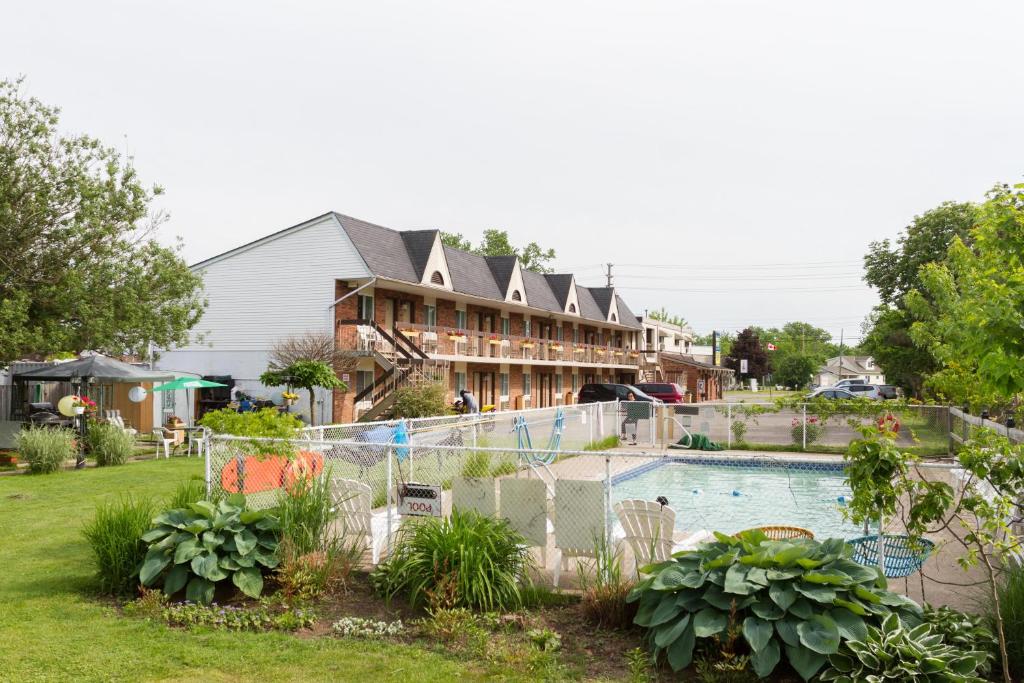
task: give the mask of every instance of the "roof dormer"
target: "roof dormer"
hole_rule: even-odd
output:
[[[509,255],[507,256],[491,256],[485,257],[489,267],[500,290],[504,292],[504,300],[510,303],[528,305],[524,280],[522,275],[521,266],[517,257]]]
[[[449,291],[453,290],[452,279],[438,231],[419,231],[402,234],[412,261],[422,284],[445,289]],[[432,240],[428,240],[425,233],[432,234]]]

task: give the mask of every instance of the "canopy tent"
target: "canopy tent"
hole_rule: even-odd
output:
[[[13,381],[62,382],[81,383],[88,380],[98,383],[135,383],[173,380],[175,375],[159,370],[150,370],[133,365],[99,354],[84,357],[77,360],[28,371],[12,376]]]

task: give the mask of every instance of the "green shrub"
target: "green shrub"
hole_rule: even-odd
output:
[[[745,441],[745,437],[747,430],[747,423],[743,420],[733,420],[730,427],[734,442],[738,443],[742,443]]]
[[[278,519],[265,511],[246,510],[244,495],[234,494],[216,504],[206,501],[197,501],[187,508],[171,509],[158,515],[153,521],[156,526],[142,535],[142,540],[150,544],[140,570],[140,580],[144,586],[161,585],[165,594],[171,596],[184,588],[187,601],[208,604],[212,601],[216,583],[230,578],[236,587],[251,598],[259,597],[263,588],[262,568],[272,569],[278,565]]]
[[[210,605],[190,603],[176,603],[166,607],[161,615],[169,625],[189,628],[202,627],[233,631],[252,631],[256,632],[273,630],[288,631],[311,627],[316,621],[316,616],[313,610],[282,605],[274,607],[264,603],[254,606],[218,605],[214,603]]]
[[[799,446],[803,447],[806,432],[806,445],[809,446],[819,440],[823,434],[825,429],[817,417],[812,416],[807,418],[806,424],[801,418],[793,418],[791,425],[791,439],[793,444]]]
[[[274,573],[284,594],[307,600],[315,599],[345,587],[352,571],[363,553],[364,547],[360,545],[345,545],[342,540],[334,537],[335,514],[329,474],[315,479],[301,479],[279,494],[277,511],[280,523],[280,538],[279,555],[281,562]]]
[[[256,411],[238,412],[229,408],[208,412],[199,420],[199,424],[210,429],[213,433],[244,437],[252,437],[253,441],[240,441],[232,443],[235,447],[246,450],[246,454],[267,455],[290,455],[296,450],[292,441],[297,438],[297,430],[304,426],[301,420],[293,414],[280,412],[273,408],[266,408]],[[277,441],[268,442],[255,439],[277,439]]]
[[[206,487],[205,482],[201,479],[190,478],[179,483],[169,498],[166,505],[167,509],[174,509],[187,508],[193,503],[206,499]]]
[[[395,393],[395,399],[392,409],[393,418],[414,418],[438,416],[449,414],[451,410],[447,399],[447,390],[443,385],[435,383],[428,383],[400,388]]]
[[[152,501],[145,499],[134,499],[129,496],[98,506],[93,520],[83,528],[83,533],[92,550],[101,589],[108,594],[125,595],[134,591],[138,586],[139,569],[147,550],[147,545],[140,537],[150,527],[155,510]]]
[[[122,465],[134,454],[135,446],[134,438],[119,427],[113,424],[92,422],[89,425],[86,437],[86,445],[88,450],[95,458],[98,466]]]
[[[885,581],[876,570],[849,560],[852,549],[839,538],[821,542],[805,539],[771,541],[757,529],[732,537],[716,533],[716,541],[702,545],[699,549],[674,554],[673,559],[645,567],[642,572],[649,575],[630,593],[630,600],[640,601],[634,623],[648,629],[648,639],[656,657],[665,652],[669,664],[676,672],[691,664],[696,639],[711,639],[726,631],[731,620],[741,626],[753,670],[760,677],[768,676],[783,657],[807,681],[826,664],[826,657],[837,652],[841,641],[863,638],[869,625],[877,625],[892,611],[912,623],[920,623],[920,607],[907,597],[885,591]]]
[[[461,476],[468,478],[477,478],[488,477],[491,473],[491,456],[490,452],[484,451],[473,451],[467,457],[462,467]]]
[[[859,639],[844,642],[837,652],[829,655],[829,667],[822,672],[819,680],[840,683],[855,683],[861,681],[940,682],[985,683],[975,672],[986,658],[986,653],[962,649],[943,643],[942,635],[935,632],[930,624],[923,623],[911,629],[902,623],[896,614],[889,614],[879,628],[868,626],[866,635]]]
[[[393,556],[379,566],[372,576],[376,589],[389,600],[399,593],[406,592],[412,606],[421,606],[429,602],[436,607],[465,607],[492,611],[514,609],[522,605],[520,585],[526,579],[531,560],[523,537],[509,526],[507,520],[483,516],[473,511],[454,510],[450,518],[428,518],[402,527]]]
[[[29,465],[29,471],[34,474],[54,473],[61,470],[67,460],[76,457],[76,435],[73,430],[62,428],[30,427],[20,431],[17,437],[17,446],[19,454]]]
[[[588,451],[600,451],[607,450],[618,447],[620,444],[620,440],[618,436],[614,435],[610,435],[600,440],[592,441],[584,446],[583,450]]]
[[[608,628],[626,628],[630,626],[636,614],[636,602],[628,602],[627,599],[634,584],[630,577],[624,574],[621,567],[621,555],[613,550],[603,538],[598,541],[593,563],[579,563],[578,568],[579,586],[582,594],[581,605],[584,616],[594,624]]]
[[[1010,668],[1013,675],[1019,679],[1024,679],[1024,567],[1010,562],[997,585]],[[989,606],[990,621],[994,623],[994,606]]]
[[[923,614],[924,622],[932,626],[933,632],[942,636],[943,642],[964,651],[977,651],[985,654],[985,658],[978,666],[977,673],[982,676],[987,676],[998,651],[998,642],[992,631],[986,627],[984,617],[964,613],[945,606],[936,608],[926,605]]]

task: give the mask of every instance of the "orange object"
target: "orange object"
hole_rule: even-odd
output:
[[[221,473],[221,488],[230,493],[241,493],[248,494],[269,491],[284,487],[289,487],[299,478],[315,476],[324,470],[323,456],[317,452],[299,451],[295,458],[280,456],[244,456],[244,458],[234,458],[223,467]]]
[[[897,417],[890,412],[878,419],[879,431],[886,432],[899,433],[900,429],[900,423]]]

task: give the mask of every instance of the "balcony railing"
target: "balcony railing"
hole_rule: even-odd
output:
[[[493,359],[513,359],[609,365],[639,366],[641,361],[639,351],[626,348],[578,343],[458,329],[430,327],[421,324],[399,323],[397,329],[415,343],[425,352],[430,355],[470,357]]]

